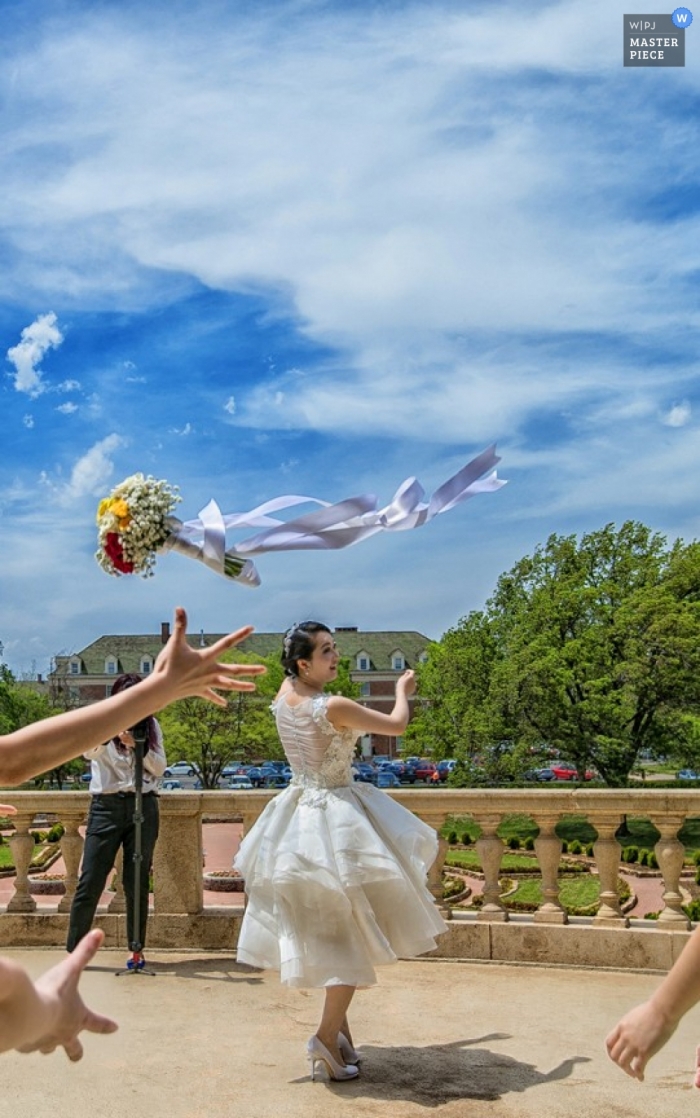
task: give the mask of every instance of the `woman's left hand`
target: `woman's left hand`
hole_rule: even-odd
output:
[[[126,748],[133,749],[135,748],[135,740],[132,734],[129,730],[126,730],[121,732],[118,736],[120,741]]]

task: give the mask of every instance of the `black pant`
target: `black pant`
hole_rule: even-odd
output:
[[[100,897],[105,888],[107,878],[114,865],[119,848],[123,845],[123,882],[126,899],[128,941],[130,946],[137,940],[143,948],[145,942],[148,912],[150,867],[159,829],[158,797],[152,793],[143,794],[142,857],[140,868],[140,926],[136,937],[133,924],[134,894],[134,849],[135,831],[134,820],[135,796],[132,792],[92,796],[85,838],[81,873],[71,908],[67,948],[70,952],[91,928]]]

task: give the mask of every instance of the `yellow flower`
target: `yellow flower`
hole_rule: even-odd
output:
[[[97,522],[99,523],[100,519],[109,512],[112,502],[113,498],[105,498],[100,501],[98,508],[97,515]]]
[[[112,498],[110,511],[119,519],[130,518],[129,508],[127,502],[121,498],[114,499]]]

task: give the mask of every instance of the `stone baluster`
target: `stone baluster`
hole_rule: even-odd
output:
[[[447,852],[449,848],[447,841],[443,836],[441,832],[446,816],[444,808],[440,807],[439,811],[434,810],[435,802],[432,798],[433,791],[425,795],[429,801],[428,810],[425,809],[426,798],[422,797],[420,808],[416,813],[421,820],[435,830],[438,841],[438,848],[435,860],[429,869],[427,883],[430,891],[444,918],[451,919],[452,915],[452,909],[444,903],[443,873]]]
[[[490,815],[473,815],[481,830],[481,836],[475,844],[480,860],[484,876],[483,903],[478,914],[478,920],[493,922],[507,922],[509,918],[508,913],[500,898],[501,893],[499,880],[501,863],[505,844],[496,833],[501,821],[501,813]]]
[[[685,819],[681,816],[666,815],[662,816],[652,815],[652,821],[660,833],[660,838],[654,848],[659,867],[663,876],[664,888],[663,898],[664,906],[659,915],[659,924],[686,929],[690,929],[690,921],[682,910],[682,899],[679,887],[679,881],[683,864],[685,848],[677,837]]]
[[[621,814],[613,815],[601,815],[595,815],[594,824],[599,836],[593,847],[600,881],[600,896],[598,910],[592,922],[599,926],[629,926],[629,920],[622,914],[618,890],[618,883],[621,847],[615,836],[622,818]]]
[[[568,923],[568,915],[559,900],[559,865],[561,856],[562,842],[554,831],[559,818],[558,815],[535,816],[540,829],[539,834],[535,841],[535,848],[541,873],[543,901],[532,917],[535,923],[564,924]]]
[[[79,830],[84,818],[82,811],[79,815],[62,813],[62,822],[64,829],[60,842],[61,852],[65,866],[65,892],[59,901],[58,912],[69,912],[77,885],[78,875],[83,849],[83,838]]]
[[[115,860],[114,873],[112,880],[112,886],[114,893],[107,906],[107,910],[111,915],[122,914],[126,912],[126,897],[123,884],[123,873],[124,857],[123,846],[119,846]],[[133,873],[133,863],[131,868]]]
[[[28,913],[36,911],[37,906],[35,900],[29,891],[28,873],[34,849],[34,840],[30,830],[34,816],[34,812],[18,811],[13,820],[15,827],[14,834],[8,839],[16,870],[15,891],[8,903],[7,912],[17,912]]]

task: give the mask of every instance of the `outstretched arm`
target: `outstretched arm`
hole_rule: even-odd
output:
[[[383,714],[365,707],[347,698],[340,696],[329,696],[326,712],[328,719],[336,729],[352,728],[365,733],[381,733],[391,736],[399,736],[404,732],[409,720],[409,708],[408,699],[416,691],[415,673],[409,670],[403,673],[396,682],[396,692],[394,708],[390,714]]]
[[[627,1074],[641,1081],[648,1062],[670,1039],[685,1013],[700,1000],[700,928],[696,928],[673,967],[651,998],[626,1014],[606,1038],[606,1046],[609,1056]],[[700,1086],[699,1076],[696,1070],[696,1086]]]
[[[248,626],[227,635],[210,648],[192,649],[186,641],[187,618],[184,609],[177,607],[172,635],[158,657],[152,673],[138,684],[98,703],[49,718],[16,731],[0,738],[0,784],[17,786],[32,776],[66,762],[107,740],[178,699],[191,696],[199,697],[224,707],[227,700],[218,691],[253,691],[256,685],[237,677],[262,674],[266,669],[261,665],[221,663],[220,656],[254,631]]]
[[[79,994],[78,983],[83,970],[93,957],[103,941],[103,932],[94,929],[84,937],[72,953],[33,983],[24,969],[7,959],[0,958],[0,1053],[14,1048],[22,1052],[40,1051],[47,1054],[61,1045],[72,1062],[81,1059],[83,1051],[79,1035],[84,1030],[99,1033],[112,1033],[119,1027],[115,1022],[88,1009]]]

